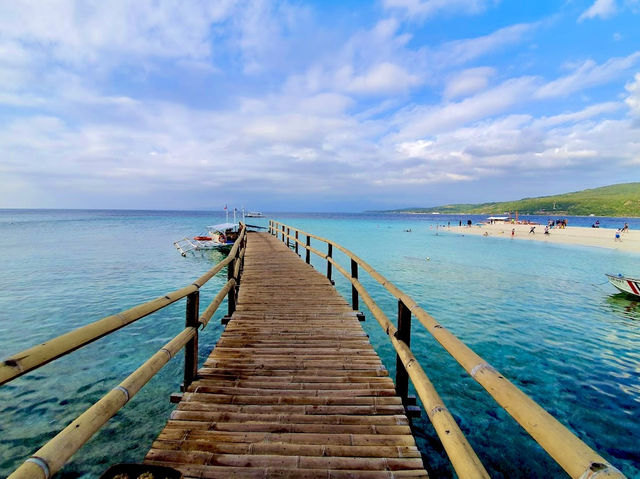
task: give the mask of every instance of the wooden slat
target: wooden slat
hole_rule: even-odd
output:
[[[236,310],[220,339],[147,455],[144,462],[173,467],[182,471],[185,478],[245,477],[250,478],[278,477],[371,478],[427,477],[400,400],[395,394],[394,386],[350,306],[335,290],[327,279],[304,262],[281,242],[268,234],[252,233],[249,237]]]

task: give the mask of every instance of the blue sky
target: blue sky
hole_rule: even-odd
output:
[[[351,211],[515,199],[640,180],[640,0],[569,0],[561,1],[471,0],[289,1],[129,1],[15,0],[0,3],[0,207],[200,209],[220,209],[224,204],[268,211]]]

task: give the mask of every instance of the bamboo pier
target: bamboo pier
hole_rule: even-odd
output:
[[[7,479],[49,479],[169,361],[185,349],[183,393],[170,398],[179,404],[144,458],[144,464],[125,465],[146,470],[139,478],[165,465],[185,479],[226,477],[245,478],[373,478],[429,477],[411,431],[410,418],[418,414],[429,419],[457,475],[461,479],[489,478],[487,471],[411,350],[412,319],[438,343],[573,479],[625,478],[623,474],[447,329],[407,295],[358,256],[337,243],[273,220],[269,221],[269,233],[249,233],[244,225],[229,255],[190,285],[16,353],[0,361],[0,386],[185,298],[185,328],[137,369],[25,460]],[[365,318],[359,310],[362,301],[369,315],[379,323],[397,354],[395,382],[390,378],[359,322]],[[226,299],[228,314],[221,320],[227,327],[206,362],[198,369],[198,336]],[[365,273],[397,300],[397,320],[393,322],[364,287],[358,276]],[[200,291],[213,277],[226,270],[227,280],[201,314]],[[352,285],[350,305],[333,287],[332,274],[339,273]],[[311,253],[326,262],[326,276],[311,267]],[[423,409],[408,395],[411,382]]]
[[[412,435],[401,398],[396,395],[394,384],[371,345],[352,308],[336,291],[328,279],[316,271],[271,235],[254,233],[249,236],[236,309],[215,348],[185,393],[168,423],[146,456],[145,463],[174,467],[186,477],[366,477],[371,478],[428,477]]]

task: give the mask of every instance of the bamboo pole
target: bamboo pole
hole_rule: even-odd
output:
[[[99,320],[47,341],[41,344],[15,354],[5,359],[0,364],[0,386],[22,375],[86,345],[102,337],[165,307],[187,296],[200,288],[214,276],[230,263],[246,234],[246,228],[242,225],[240,234],[228,257],[219,263],[195,281],[190,285],[161,297]]]
[[[419,321],[445,349],[494,399],[504,409],[512,416],[549,455],[572,477],[579,479],[585,479],[597,474],[618,478],[625,478],[623,474],[578,438],[567,428],[468,347],[439,323],[398,288],[364,261],[349,250],[334,242],[298,229],[302,233],[323,242],[331,244],[355,262],[397,299],[403,302]],[[365,289],[334,261],[334,265],[352,284],[361,294]]]
[[[210,304],[202,314],[200,317],[198,322],[202,325],[202,329],[204,329],[210,320],[213,315],[217,310],[229,292],[236,284],[234,279],[228,281],[224,287],[220,290]]]
[[[354,288],[358,290],[362,299],[390,339],[411,380],[433,426],[459,478],[488,478],[489,476],[480,460],[460,429],[458,425],[408,346],[402,341],[396,338],[397,329],[364,288],[357,278],[352,278],[343,267],[331,259],[335,268],[344,276],[351,281]]]
[[[197,376],[198,362],[198,328],[199,306],[199,290],[187,296],[186,307],[186,321],[185,328],[195,328],[195,333],[190,341],[188,341],[185,347],[184,374],[183,387],[185,391]]]
[[[194,337],[197,331],[193,326],[184,330],[157,352],[139,368],[116,387],[104,396],[53,438],[10,475],[8,479],[47,479],[57,472],[78,449],[83,445],[112,417],[189,341]]]

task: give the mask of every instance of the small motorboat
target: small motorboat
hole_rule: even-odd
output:
[[[612,285],[622,292],[633,296],[640,299],[640,279],[628,277],[621,274],[615,275],[609,274],[605,274],[608,279]]]

